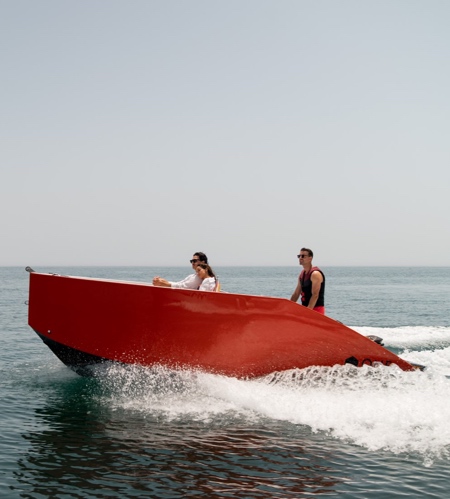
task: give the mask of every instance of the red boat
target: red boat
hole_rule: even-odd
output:
[[[356,332],[337,321],[301,306],[287,299],[249,295],[156,287],[151,284],[38,273],[27,267],[30,274],[29,303],[29,324],[43,341],[62,362],[80,374],[89,373],[92,365],[107,361],[145,366],[162,365],[172,368],[200,369],[209,372],[238,377],[256,377],[280,371],[311,366],[364,365],[395,364],[405,371],[416,368],[374,341]]]

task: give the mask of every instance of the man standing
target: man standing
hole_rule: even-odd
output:
[[[207,264],[208,262],[207,256],[201,252],[195,252],[190,262],[194,271],[194,273],[188,276],[181,281],[177,282],[172,282],[158,276],[153,277],[153,286],[166,287],[178,288],[191,289],[198,289],[202,282],[202,280],[195,271],[196,268],[199,263],[203,262]]]
[[[299,260],[299,264],[303,266],[303,269],[299,276],[297,286],[290,299],[296,303],[300,295],[302,305],[322,314],[325,314],[324,296],[325,290],[325,277],[322,271],[317,267],[312,265],[313,253],[311,249],[307,248],[302,248],[297,256]]]

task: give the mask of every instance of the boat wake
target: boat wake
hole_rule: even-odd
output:
[[[244,380],[197,371],[168,369],[161,366],[152,369],[126,366],[111,365],[97,375],[102,387],[101,402],[116,410],[137,411],[159,421],[204,424],[206,429],[212,425],[225,427],[238,424],[265,426],[271,424],[300,425],[313,435],[376,452],[385,451],[397,454],[411,454],[420,456],[425,465],[430,465],[437,459],[450,459],[450,430],[447,423],[450,418],[450,381],[434,370],[406,372],[394,366],[356,368],[352,366],[318,367],[276,373],[254,380]]]
[[[432,370],[437,373],[450,377],[450,327],[426,326],[403,326],[405,327],[387,328],[363,327],[353,327],[353,329],[364,335],[376,335],[382,337],[385,347],[393,351],[402,358],[412,363],[426,366],[428,370]]]

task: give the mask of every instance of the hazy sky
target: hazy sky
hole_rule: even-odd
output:
[[[295,255],[302,246],[313,248],[317,265],[450,265],[450,2],[446,0],[306,0],[114,0],[0,0],[1,126],[0,163],[1,265],[185,265],[194,251],[205,251],[214,265],[298,265]]]

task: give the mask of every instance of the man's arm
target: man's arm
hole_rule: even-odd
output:
[[[165,279],[162,278],[158,276],[155,276],[153,279],[152,283],[154,286],[165,287],[171,287],[171,283]]]
[[[300,279],[298,279],[298,283],[296,288],[290,299],[292,301],[297,302],[301,294],[301,286]]]
[[[323,281],[323,277],[320,271],[315,271],[311,274],[312,290],[311,289],[312,294],[311,297],[309,301],[308,308],[313,309],[314,309],[318,299],[321,285]]]
[[[202,281],[196,274],[191,274],[181,281],[177,282],[172,282],[162,278],[158,276],[154,277],[152,282],[154,286],[165,287],[177,288],[190,289],[198,289]]]
[[[202,279],[195,273],[188,276],[184,279],[182,281],[176,282],[169,282],[172,288],[193,289],[198,289],[202,282]]]

